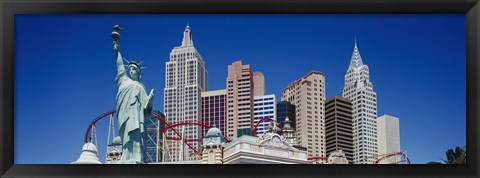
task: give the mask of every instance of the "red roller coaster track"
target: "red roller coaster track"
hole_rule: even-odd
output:
[[[165,136],[165,140],[182,140],[182,134],[174,128],[179,126],[188,125],[195,125],[206,128],[210,128],[212,127],[203,123],[195,122],[183,122],[175,123],[171,124],[165,121],[161,115],[154,113],[152,113],[153,116],[166,125],[166,127],[160,132],[164,133],[170,129],[178,136],[174,137]],[[89,142],[90,138],[91,128],[100,120],[104,118],[109,115],[114,114],[117,110],[113,109],[97,117],[91,121],[86,131],[84,139],[85,143]],[[197,139],[184,139],[183,142],[191,149],[196,153],[200,152],[192,146],[189,142],[202,142],[202,137]],[[258,127],[262,122],[269,121],[275,121],[270,118],[264,118],[259,120],[255,126],[253,131],[254,136],[257,136],[256,132]],[[403,152],[400,152],[388,155],[374,161],[376,165],[380,161],[388,157],[394,156],[398,154],[404,154]],[[309,157],[308,160],[311,161],[322,160],[326,160],[326,157]],[[224,137],[228,143],[232,140],[225,136]],[[281,134],[283,134],[283,128],[281,128]],[[409,161],[407,157],[408,164]]]
[[[84,141],[86,143],[88,143],[90,138],[90,131],[93,125],[94,125],[100,120],[107,116],[112,114],[116,112],[116,109],[112,109],[114,110],[111,110],[97,117],[93,120],[90,123],[87,129],[85,134]]]
[[[171,137],[165,136],[165,139],[170,140],[182,140],[182,136],[179,131],[174,128],[179,126],[186,125],[195,125],[207,128],[211,128],[212,127],[203,123],[193,122],[184,122],[169,124],[171,123],[166,122],[162,116],[158,114],[154,113],[151,114],[160,121],[164,123],[167,126],[162,130],[162,134],[163,133],[170,129],[178,136],[176,137]],[[109,115],[114,114],[117,110],[113,109],[97,117],[93,120],[90,123],[87,129],[85,134],[84,141],[86,143],[88,143],[90,139],[91,128],[100,120],[104,118]],[[200,152],[189,143],[192,142],[199,142],[203,140],[200,138],[198,139],[184,139],[184,143],[191,149],[196,153]],[[225,140],[228,142],[232,141],[230,139],[224,136]]]
[[[165,139],[170,140],[181,140],[182,138],[181,134],[178,134],[178,131],[175,129],[173,128],[176,127],[186,125],[195,125],[207,128],[211,128],[211,126],[202,123],[194,122],[183,122],[171,124],[166,124],[168,123],[164,122],[166,126],[162,131],[162,133],[164,133],[170,129],[175,132],[176,132],[178,137],[173,137],[165,136]],[[184,139],[184,143],[191,149],[196,153],[200,152],[189,143],[191,142],[199,142],[203,140],[200,138],[198,139]]]
[[[255,126],[253,132],[253,136],[255,136],[256,138],[257,134],[257,129],[260,124],[261,123],[267,121],[276,121],[270,118],[264,118],[260,120],[259,120]],[[280,129],[281,134],[283,134],[283,127],[280,127],[281,131]],[[276,125],[279,126],[279,124]]]
[[[172,128],[185,125],[196,125],[207,128],[211,128],[212,127],[203,123],[193,122],[185,121],[187,122],[181,122],[168,125],[162,130],[162,133],[164,133],[169,129],[175,130]],[[171,138],[171,139],[175,140],[179,140],[182,138]]]

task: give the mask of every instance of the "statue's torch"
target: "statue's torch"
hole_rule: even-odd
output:
[[[118,42],[118,39],[119,41],[121,35],[120,34],[120,33],[123,29],[124,28],[120,28],[119,25],[115,25],[113,28],[112,35],[113,40]]]
[[[119,46],[118,41],[119,41],[121,36],[120,33],[123,29],[124,28],[120,28],[119,25],[115,25],[113,28],[113,30],[111,34],[112,36],[114,47],[115,52],[117,52],[119,50]]]

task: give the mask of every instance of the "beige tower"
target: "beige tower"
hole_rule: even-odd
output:
[[[254,91],[253,90],[254,96],[264,96],[265,94],[265,79],[263,73],[259,72],[253,72],[253,79],[254,87],[253,85]]]
[[[378,154],[380,155],[393,153],[401,151],[400,148],[400,138],[399,119],[393,116],[388,115],[384,115],[382,116],[377,118],[377,132],[378,150]]]
[[[306,147],[308,152],[308,156],[326,157],[325,136],[325,116],[324,112],[325,92],[325,77],[323,73],[315,71],[312,71],[305,76],[290,84],[284,89],[282,96],[282,101],[290,101],[296,108],[296,132],[297,142],[299,146]]]
[[[213,127],[208,130],[207,134],[203,137],[203,144],[202,159],[202,163],[205,164],[223,164],[223,147],[225,143],[225,140],[221,133],[221,131],[217,128]]]
[[[243,65],[241,61],[237,61],[228,66],[228,76],[226,81],[227,95],[227,137],[234,139],[239,137],[242,135],[253,135],[254,99],[254,89],[259,93],[264,93],[264,80],[263,76],[260,72],[252,72],[249,64]],[[260,82],[259,88],[255,88],[254,73],[255,73],[255,79]]]

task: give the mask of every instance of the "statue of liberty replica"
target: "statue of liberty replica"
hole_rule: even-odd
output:
[[[117,115],[119,126],[119,134],[122,141],[123,151],[120,164],[145,164],[145,152],[146,148],[144,139],[146,136],[144,122],[146,117],[151,116],[154,93],[153,88],[148,96],[145,87],[141,82],[141,72],[143,68],[135,61],[127,61],[129,65],[124,65],[123,59],[120,53],[119,42],[121,28],[117,25],[115,25],[112,32],[113,43],[116,56],[116,62],[117,72],[116,81],[117,85],[116,106]],[[127,73],[126,67],[128,67],[128,76]]]

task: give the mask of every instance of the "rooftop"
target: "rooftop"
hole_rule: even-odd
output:
[[[284,91],[294,86],[298,83],[302,81],[304,79],[305,79],[311,75],[315,75],[314,74],[325,76],[325,74],[319,71],[312,71],[308,73],[308,74],[301,78],[291,83],[286,87],[285,86]]]

